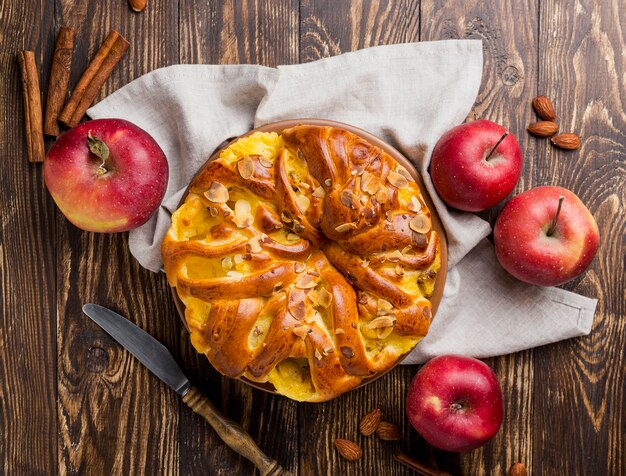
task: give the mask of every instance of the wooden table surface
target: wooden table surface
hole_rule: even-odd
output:
[[[391,460],[401,450],[454,474],[503,474],[516,461],[524,462],[534,474],[626,475],[626,320],[625,291],[626,105],[625,6],[623,0],[546,0],[542,1],[410,0],[369,1],[259,0],[236,1],[152,0],[142,14],[131,13],[125,0],[3,0],[0,4],[0,157],[0,204],[1,208],[0,261],[2,312],[0,326],[0,474],[88,473],[93,474],[252,474],[253,467],[222,444],[210,427],[187,409],[174,394],[81,313],[82,303],[97,302],[120,311],[170,348],[183,368],[225,413],[242,424],[266,453],[299,475],[352,474],[405,475],[411,472]],[[73,86],[110,29],[116,28],[131,41],[131,49],[102,91],[100,98],[154,68],[180,63],[257,63],[270,66],[308,61],[374,45],[453,38],[483,39],[485,62],[482,87],[470,117],[490,119],[504,124],[517,135],[524,153],[524,168],[517,192],[545,184],[559,184],[576,192],[595,215],[602,233],[599,253],[588,272],[564,288],[600,299],[591,335],[489,360],[499,377],[505,397],[505,421],[499,434],[482,449],[460,455],[429,449],[404,417],[404,397],[416,367],[400,367],[373,384],[324,404],[301,404],[253,390],[243,384],[217,376],[203,357],[196,355],[177,316],[164,275],[147,272],[129,255],[127,234],[108,235],[83,232],[67,223],[43,186],[42,166],[26,162],[23,109],[16,53],[24,48],[34,50],[46,85],[56,31],[62,25],[78,30],[71,82]],[[583,140],[580,151],[565,153],[527,135],[525,127],[536,119],[529,102],[539,93],[554,99],[563,131],[579,132]],[[405,431],[403,441],[391,443],[356,436],[359,416],[377,406]],[[355,438],[363,444],[364,458],[353,464],[339,458],[331,444],[335,437]]]

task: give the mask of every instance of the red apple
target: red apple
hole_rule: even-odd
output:
[[[494,231],[494,238],[497,257],[504,269],[517,278],[527,283],[544,286],[552,286],[562,284],[573,279],[585,271],[595,256],[599,243],[599,232],[597,224],[589,211],[576,195],[564,188],[555,186],[543,186],[535,188],[516,196],[506,204],[497,219]]]
[[[127,121],[119,119],[100,119],[83,123],[61,135],[51,148],[44,162],[44,176],[46,185],[57,205],[68,220],[81,229],[98,232],[118,232],[133,229],[145,223],[161,203],[168,183],[168,164],[164,153],[157,143],[146,131]]]
[[[457,355],[446,355],[432,359],[419,370],[409,388],[406,404],[406,412],[413,427],[423,436],[426,441],[437,448],[449,451],[470,451],[483,445],[497,433],[503,420],[503,406],[502,393],[496,376],[492,369],[484,363],[474,358]]]
[[[445,203],[460,210],[474,212],[491,208],[500,202],[512,192],[519,179],[522,165],[522,157],[520,147],[514,135],[500,125],[487,120],[479,120],[460,125],[445,133],[440,139],[433,150],[430,167],[430,173],[437,192]]]

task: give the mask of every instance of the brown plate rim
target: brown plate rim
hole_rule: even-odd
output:
[[[199,169],[191,180],[178,205],[180,207],[189,193],[189,187],[196,177],[202,173],[209,163],[217,158],[222,151],[238,140],[257,132],[276,132],[280,134],[285,129],[299,125],[309,125],[340,128],[359,136],[372,144],[381,148],[408,170],[418,183],[425,201],[431,213],[433,228],[441,237],[440,246],[441,267],[435,280],[434,294],[431,298],[433,321],[436,314],[443,295],[447,274],[447,237],[443,226],[437,212],[419,173],[413,164],[396,149],[387,142],[371,133],[352,125],[331,120],[308,118],[283,120],[266,124],[255,128],[231,140],[214,151],[204,165]],[[411,352],[415,346],[410,351],[402,355],[390,368],[371,377],[364,378],[362,382],[351,391],[364,386],[384,376],[402,362]],[[273,394],[280,395],[270,383],[259,383],[242,376],[237,379],[255,388]],[[179,316],[188,331],[188,328],[184,317],[185,307],[174,287],[170,287]]]

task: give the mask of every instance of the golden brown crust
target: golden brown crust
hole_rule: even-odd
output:
[[[258,136],[258,140],[275,141],[276,147],[270,158],[265,148],[261,153],[241,154],[244,144],[210,163],[193,181],[184,205],[173,215],[173,224],[163,242],[162,255],[168,279],[186,305],[186,318],[195,348],[206,354],[213,365],[225,375],[270,382],[289,397],[309,401],[325,401],[357,386],[363,379],[388,369],[427,333],[432,315],[429,297],[440,262],[440,244],[438,234],[430,228],[430,215],[417,185],[390,155],[359,137],[339,128],[300,125],[283,131],[280,137]]]

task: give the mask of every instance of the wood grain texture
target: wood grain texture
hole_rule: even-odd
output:
[[[166,285],[160,276],[144,271],[129,253],[127,234],[104,235],[83,232],[70,225],[62,215],[57,214],[57,241],[58,390],[59,446],[58,470],[63,473],[84,474],[160,474],[165,467],[169,473],[176,473],[178,466],[178,415],[180,403],[176,395],[156,379],[138,362],[81,312],[83,303],[95,302],[117,310],[175,351],[178,347],[179,323],[174,319]],[[177,60],[177,43],[163,42],[162,32],[177,29],[177,7],[166,2],[155,3],[141,15],[132,14],[125,2],[93,2],[57,1],[56,23],[76,28],[77,35],[71,84],[74,85],[109,31],[115,28],[131,42],[130,49],[100,93],[101,98],[137,76]]]
[[[407,475],[411,472],[391,459],[399,450],[455,475],[503,474],[515,461],[523,461],[533,474],[626,475],[626,363],[623,356],[626,345],[626,212],[626,102],[623,0],[570,0],[507,2],[492,0],[339,0],[151,0],[143,14],[132,13],[125,0],[104,3],[94,0],[6,0],[0,3],[0,151],[4,164],[0,169],[0,306],[0,474],[256,474],[253,466],[224,445],[203,419],[189,410],[177,397],[80,312],[84,302],[97,302],[123,313],[170,348],[184,370],[221,411],[244,427],[267,455],[298,475]],[[25,163],[24,121],[16,53],[24,48],[36,51],[44,95],[58,26],[73,26],[77,33],[70,88],[76,82],[109,30],[118,28],[132,46],[99,95],[100,99],[142,74],[162,66],[179,63],[257,63],[269,66],[310,61],[373,45],[450,38],[482,38],[485,64],[482,86],[470,118],[487,118],[504,124],[518,137],[524,154],[524,168],[516,192],[547,184],[559,184],[576,192],[596,216],[601,232],[600,252],[588,273],[565,288],[600,298],[592,335],[487,361],[498,374],[505,396],[505,423],[495,439],[479,451],[458,455],[431,449],[410,426],[404,415],[404,397],[417,367],[399,367],[372,384],[325,404],[299,404],[222,377],[193,349],[175,311],[165,277],[144,271],[129,253],[127,234],[103,235],[79,232],[58,212],[43,185],[41,166]],[[554,99],[561,131],[579,132],[584,142],[577,152],[564,152],[526,134],[525,126],[536,119],[529,102],[539,93]],[[358,433],[359,418],[374,407],[381,407],[385,419],[402,427],[402,441],[386,442]],[[341,458],[331,444],[335,438],[351,438],[363,447],[363,459],[352,464]],[[482,215],[493,222],[499,208]]]
[[[25,120],[17,52],[23,50],[34,50],[42,85],[49,67],[39,49],[51,36],[51,25],[41,19],[51,14],[50,5],[42,1],[0,3],[0,128],[0,155],[3,159],[0,169],[0,281],[2,314],[0,318],[0,445],[0,471],[9,474],[44,474],[57,459],[56,391],[55,286],[55,240],[54,205],[42,185],[41,164],[28,164],[24,128]]]
[[[291,0],[263,0],[211,2],[196,0],[180,0],[180,63],[256,63],[268,66],[298,62],[298,2]],[[192,379],[226,416],[240,423],[269,457],[278,461],[282,467],[297,474],[299,448],[298,443],[297,404],[284,398],[275,397],[253,389],[242,383],[220,376],[210,365],[205,357],[197,354],[190,344],[186,331],[181,335],[184,367]],[[226,446],[200,417],[185,409],[180,415],[180,474],[251,474],[254,470],[253,465]],[[212,151],[207,151],[208,158]]]
[[[626,419],[624,402],[626,398],[626,323],[625,272],[626,230],[626,80],[625,33],[626,17],[623,1],[578,1],[575,5],[562,1],[541,2],[539,32],[539,91],[553,99],[562,131],[579,133],[583,144],[577,152],[566,152],[547,146],[539,148],[537,184],[561,185],[575,192],[597,218],[601,237],[599,252],[587,273],[564,287],[600,299],[591,335],[535,350],[534,393],[542,396],[541,400],[535,399],[533,415],[535,458],[534,466],[536,474],[563,473],[574,467],[587,474],[626,475]]]

